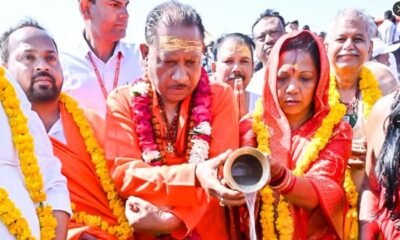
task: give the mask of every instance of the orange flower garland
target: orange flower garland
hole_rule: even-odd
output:
[[[306,172],[311,163],[315,160],[318,155],[319,151],[323,149],[329,140],[334,126],[342,119],[346,112],[346,108],[339,100],[339,94],[337,90],[335,77],[332,73],[330,77],[329,98],[330,112],[323,121],[320,128],[315,133],[302,158],[297,164],[295,170],[293,171],[295,175],[300,176]],[[274,202],[273,191],[267,186],[261,192],[262,201],[261,214],[261,221],[263,233],[263,239],[278,239],[275,233],[275,226],[279,233],[280,239],[291,239],[293,231],[293,221],[291,218],[287,203],[282,196],[277,207],[278,217],[274,225],[274,208],[272,203]],[[348,168],[345,173],[345,181],[343,186],[350,205],[350,208],[346,215],[345,226],[345,239],[358,239],[358,222],[357,204],[358,194],[355,189],[355,186],[351,178],[350,171]],[[364,117],[367,118],[371,109],[375,103],[381,96],[379,85],[369,68],[363,67],[360,75],[361,77],[359,85],[363,99],[363,107]],[[253,116],[253,129],[257,136],[258,148],[265,153],[270,153],[268,140],[269,136],[268,130],[262,120],[262,102],[260,101],[256,104],[256,109]]]
[[[350,239],[354,240],[358,239],[358,214],[357,209],[358,193],[356,189],[355,185],[351,177],[351,170],[348,168],[345,173],[345,179],[343,187],[346,193],[346,197],[349,201],[350,207],[346,215],[345,224],[345,229],[344,234],[346,239]],[[370,111],[375,103],[382,95],[378,82],[371,71],[367,67],[363,66],[361,70],[360,76],[359,87],[362,96],[363,110],[363,114],[364,118],[368,118]],[[330,105],[341,104],[345,109],[345,106],[340,103],[340,96],[337,90],[335,75],[332,72],[330,75]],[[342,115],[344,116],[346,112]]]
[[[91,156],[92,162],[94,165],[103,190],[106,193],[110,208],[117,219],[118,225],[114,226],[110,225],[107,221],[105,221],[98,216],[91,215],[82,211],[75,211],[75,207],[73,203],[73,214],[72,219],[79,223],[94,227],[97,227],[120,239],[128,239],[133,235],[131,227],[126,219],[124,212],[124,204],[122,200],[119,196],[112,180],[110,177],[106,164],[106,160],[104,156],[104,151],[100,146],[94,136],[92,129],[83,112],[76,101],[66,94],[62,93],[60,96],[60,100],[65,106],[67,110],[71,115],[79,129],[81,135],[84,139],[87,151]]]

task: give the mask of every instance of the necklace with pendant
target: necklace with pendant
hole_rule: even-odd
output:
[[[356,125],[358,118],[358,106],[359,102],[360,94],[359,88],[357,88],[355,95],[351,101],[346,103],[347,102],[344,102],[339,99],[340,103],[344,104],[345,105],[347,110],[345,116],[342,118],[350,124],[352,128]]]
[[[180,107],[180,102],[178,105],[176,111],[170,125],[169,123],[164,105],[160,97],[158,96],[159,105],[160,107],[160,111],[164,125],[165,125],[165,133],[166,131],[165,138],[166,144],[165,148],[165,152],[170,155],[175,155],[176,150],[175,148],[176,136],[177,138],[178,123]]]

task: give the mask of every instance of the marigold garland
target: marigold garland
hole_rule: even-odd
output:
[[[124,213],[124,205],[117,192],[114,184],[109,174],[106,164],[106,160],[104,156],[104,151],[100,146],[94,136],[92,129],[83,112],[76,101],[68,95],[61,93],[60,100],[65,106],[67,110],[71,115],[79,129],[80,133],[83,138],[87,150],[90,155],[103,190],[106,193],[110,208],[117,219],[118,225],[113,226],[99,217],[99,216],[89,214],[82,211],[75,211],[75,205],[72,203],[73,213],[72,219],[78,223],[85,224],[93,227],[97,227],[120,239],[129,239],[132,235],[132,229],[127,220]]]
[[[322,150],[328,142],[332,133],[334,127],[343,117],[346,113],[346,107],[339,102],[340,96],[337,90],[335,77],[333,73],[330,75],[329,98],[329,105],[331,110],[325,118],[313,137],[300,161],[297,164],[293,174],[298,176],[302,176],[317,157],[320,150]],[[358,222],[357,204],[358,194],[351,178],[350,169],[346,169],[345,174],[344,188],[346,193],[346,197],[349,201],[350,207],[346,215],[345,224],[345,231],[344,235],[346,239],[358,239]],[[363,66],[360,76],[359,86],[363,98],[364,116],[366,119],[375,102],[381,97],[381,92],[377,81],[371,71],[367,68]],[[262,201],[261,214],[261,222],[263,233],[263,239],[277,239],[275,232],[275,226],[273,225],[274,211],[273,203],[274,199],[272,190],[267,185],[261,192]],[[270,152],[268,140],[269,140],[269,134],[267,128],[262,120],[263,109],[261,100],[257,103],[253,118],[253,130],[257,135],[258,149],[266,153]],[[278,218],[276,223],[276,227],[279,233],[280,239],[291,239],[293,231],[293,220],[290,215],[287,204],[282,196],[278,205]]]
[[[364,113],[364,117],[367,118],[373,106],[376,102],[376,101],[382,97],[382,93],[379,87],[379,83],[375,77],[371,70],[364,66],[361,71],[360,76],[359,88],[360,88],[363,99]]]
[[[350,168],[347,168],[345,174],[345,179],[343,187],[346,193],[346,198],[348,199],[350,207],[346,215],[345,221],[344,234],[345,238],[353,240],[358,239],[358,216],[357,207],[358,193],[355,186],[354,182],[352,181]],[[361,92],[362,97],[363,109],[363,114],[364,118],[368,118],[370,112],[373,106],[376,102],[382,95],[378,82],[373,74],[367,67],[363,66],[360,73],[359,88]],[[337,104],[344,105],[340,103],[340,96],[337,90],[335,75],[332,72],[330,75],[330,105]]]
[[[383,95],[379,87],[379,83],[369,68],[363,66],[360,73],[359,88],[361,92],[363,107],[363,112],[364,118],[368,117],[371,109],[376,102]],[[330,96],[330,101],[335,102],[340,102],[340,97],[339,93],[335,93],[332,98]],[[337,92],[336,80],[335,76],[332,72],[330,75],[330,83],[333,84]]]
[[[320,126],[314,134],[301,159],[297,162],[296,167],[292,172],[297,176],[302,176],[308,170],[311,165],[317,158],[320,151],[325,148],[332,134],[335,125],[339,123],[346,111],[344,105],[340,104],[335,104],[330,107],[328,115],[324,118]],[[277,209],[278,216],[274,226],[269,225],[275,221],[272,219],[261,219],[261,223],[263,231],[263,239],[278,239],[275,233],[275,226],[279,235],[279,239],[292,239],[293,231],[293,220],[290,213],[289,203],[281,196]],[[257,136],[258,150],[267,149],[269,150],[264,152],[266,153],[270,151],[268,144],[269,144],[268,131],[259,131],[267,128],[262,120],[263,109],[261,101],[260,99],[253,116],[253,129]],[[266,186],[261,193],[263,203],[261,216],[274,216],[274,205],[266,205],[272,201],[268,198],[273,198],[273,190],[265,190],[270,187]],[[264,139],[263,141],[259,141],[259,139]],[[329,92],[332,92],[330,87]],[[269,202],[264,202],[265,199]]]
[[[8,198],[8,193],[2,188],[0,188],[0,219],[9,230],[12,235],[16,236],[17,239],[27,239],[32,240],[36,238],[31,237],[31,232],[28,224],[26,220],[22,217],[19,209],[15,207],[14,203]]]
[[[34,141],[29,131],[27,119],[22,110],[14,88],[6,77],[4,68],[0,67],[0,99],[9,122],[15,148],[18,154],[22,173],[24,177],[24,182],[27,190],[32,200],[36,205],[36,212],[39,220],[41,239],[48,240],[55,238],[55,230],[57,223],[56,219],[52,216],[52,209],[50,205],[43,205],[47,198],[44,189],[42,176],[34,150]],[[31,236],[31,231],[26,220],[22,215],[20,211],[9,198],[6,190],[0,187],[0,218],[10,232],[18,239],[36,239]]]

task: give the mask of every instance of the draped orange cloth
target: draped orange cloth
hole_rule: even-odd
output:
[[[117,221],[109,207],[109,203],[106,195],[101,186],[100,181],[95,171],[95,167],[87,150],[83,139],[77,126],[72,117],[67,111],[64,104],[60,103],[60,114],[67,144],[66,145],[51,137],[54,153],[62,161],[62,173],[66,176],[71,200],[75,205],[76,211],[83,211],[89,214],[95,215],[100,217],[104,220],[113,225],[117,224]],[[103,231],[99,228],[85,226],[71,220],[68,227],[74,233],[71,237],[69,233],[68,239],[79,239],[82,233],[86,232],[94,236],[98,239],[112,240],[117,238]],[[89,111],[85,111],[85,115],[91,125],[99,144],[102,145],[104,138],[104,121],[97,115]]]
[[[131,98],[128,93],[129,85],[111,93],[108,99],[106,120],[107,124],[105,146],[106,156],[111,165],[112,175],[121,196],[125,198],[129,196],[136,196],[148,201],[160,207],[167,207],[184,222],[185,227],[172,233],[174,238],[182,238],[194,230],[203,239],[228,239],[224,213],[224,209],[220,207],[217,200],[206,195],[203,189],[196,185],[195,164],[188,163],[184,148],[187,137],[189,112],[191,97],[189,97],[182,102],[179,115],[176,145],[177,156],[166,155],[165,165],[157,167],[146,164],[142,159],[142,152],[137,139],[136,124],[132,121]],[[233,98],[233,93],[228,85],[219,83],[211,83],[212,97],[211,109],[212,113],[212,131],[209,154],[210,159],[229,149],[235,149],[239,146],[238,120]],[[160,125],[161,137],[166,135],[165,129],[157,99],[157,94],[153,89],[153,106],[152,111]],[[153,239],[153,236],[135,233],[135,239]]]
[[[270,136],[269,141],[272,158],[279,159],[284,166],[293,170],[307,147],[314,134],[319,127],[329,111],[328,98],[329,90],[329,65],[323,45],[314,34],[307,31],[289,33],[281,37],[274,46],[270,54],[265,76],[266,82],[264,89],[263,101],[264,111],[263,118],[269,129]],[[349,156],[350,158],[352,133],[351,127],[346,122],[342,121],[335,127],[328,143],[305,173],[304,177],[311,183],[317,193],[319,205],[310,211],[296,206],[291,207],[294,221],[294,232],[293,239],[336,239],[343,238],[344,218],[348,206],[343,188],[344,174]],[[313,101],[314,107],[313,116],[297,130],[291,131],[288,121],[279,104],[277,93],[277,71],[279,67],[279,58],[282,49],[289,40],[295,37],[301,37],[308,34],[313,37],[317,43],[320,61],[320,74]],[[250,145],[257,144],[252,127],[252,120],[250,116],[240,123],[241,145]],[[259,218],[256,222],[260,222]]]

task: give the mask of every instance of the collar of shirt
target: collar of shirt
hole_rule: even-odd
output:
[[[66,140],[62,123],[62,121],[61,116],[52,126],[49,130],[48,133],[48,135],[56,139],[62,143],[65,144],[67,144]]]
[[[83,35],[82,33],[82,37],[81,37],[79,42],[78,43],[76,50],[77,55],[81,55],[82,58],[87,58],[90,51],[92,54],[92,56],[100,61],[101,61],[95,54],[91,49],[88,44]],[[121,52],[122,54],[122,58],[124,58],[124,56],[125,52],[129,49],[126,49],[125,44],[121,44],[121,43],[119,40],[114,50],[113,54],[110,58],[109,61],[112,59],[116,58],[118,54],[118,52]]]

